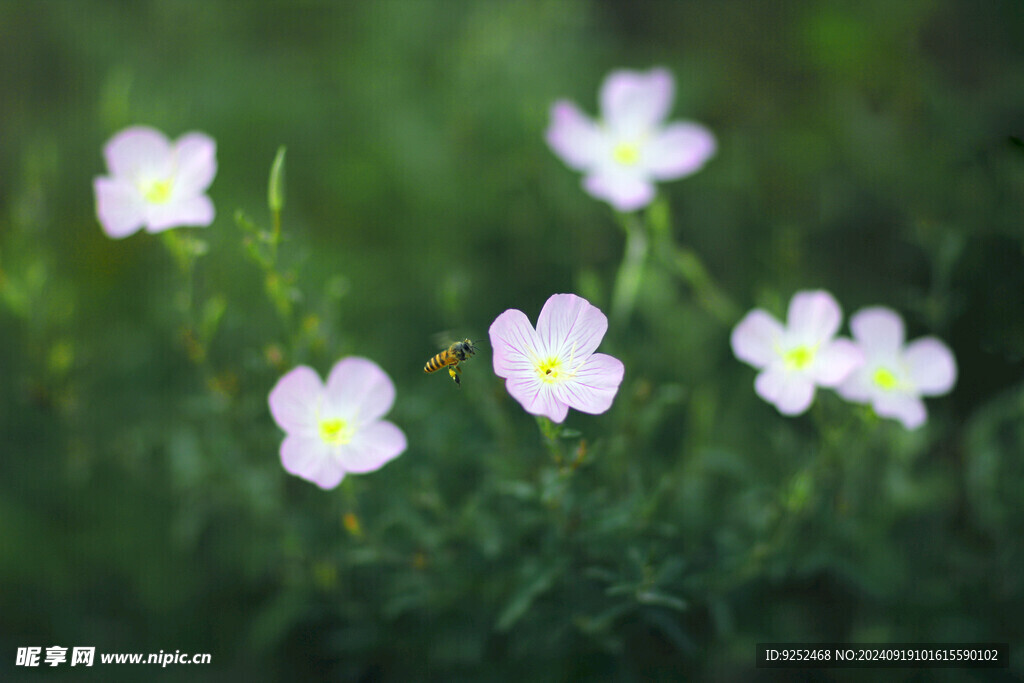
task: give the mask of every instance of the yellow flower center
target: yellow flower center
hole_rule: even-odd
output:
[[[535,371],[543,382],[550,384],[561,383],[573,379],[576,375],[580,364],[574,364],[576,345],[574,341],[567,358],[559,354],[550,355],[544,358],[531,353]]]
[[[536,370],[542,381],[549,383],[554,383],[558,381],[560,373],[561,360],[556,357],[550,357],[536,363]]]
[[[319,423],[320,437],[326,443],[333,445],[340,445],[348,443],[351,439],[353,435],[353,431],[349,425],[343,420],[335,418],[333,419],[321,420]]]
[[[142,193],[147,202],[155,204],[162,204],[167,202],[170,198],[173,183],[171,179],[158,180],[150,181],[143,186]]]
[[[877,368],[873,375],[873,380],[876,385],[885,390],[889,391],[897,388],[900,384],[899,380],[895,374],[886,368]]]
[[[613,160],[622,165],[629,166],[636,165],[640,159],[640,151],[637,145],[630,143],[619,143],[614,148],[612,154]]]
[[[792,370],[803,370],[813,362],[816,353],[815,349],[807,346],[799,346],[785,352],[783,357],[786,368]]]

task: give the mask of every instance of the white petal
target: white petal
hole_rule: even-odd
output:
[[[550,147],[568,166],[577,170],[585,170],[594,166],[603,155],[608,146],[607,136],[592,120],[581,112],[573,103],[564,100],[554,103],[551,112],[551,122],[546,132],[546,139]]]
[[[609,167],[605,167],[594,173],[583,178],[583,188],[587,193],[596,198],[608,202],[617,210],[621,212],[628,212],[640,209],[648,205],[653,199],[655,195],[655,189],[652,183],[633,172],[625,172]]]
[[[647,72],[620,70],[611,73],[603,84],[600,96],[602,116],[606,124],[618,134],[631,136],[645,132],[664,120],[670,110],[674,94],[674,81],[670,72],[663,68],[654,68]]]
[[[788,373],[780,368],[769,368],[758,375],[755,381],[755,390],[757,394],[770,403],[774,404],[781,414],[793,416],[800,414],[806,411],[812,403],[815,392],[815,386],[811,380],[803,376],[793,373]]]
[[[109,237],[117,239],[123,238],[138,231],[144,225],[146,207],[134,185],[124,180],[99,177],[94,180],[97,217],[104,231]]]
[[[607,317],[597,308],[584,299],[574,294],[555,294],[547,299],[538,317],[537,332],[543,350],[542,357],[554,356],[567,361],[571,356],[575,359],[584,359],[596,350],[607,330],[608,324]]]
[[[174,150],[176,169],[173,190],[176,196],[189,197],[205,192],[214,179],[217,170],[216,151],[216,142],[206,134],[194,132],[181,136],[176,143]]]
[[[169,176],[173,169],[172,150],[170,142],[161,132],[147,126],[136,126],[124,130],[113,137],[104,148],[104,155],[112,175],[134,182],[141,176],[161,178]]]
[[[817,344],[832,338],[840,327],[842,315],[839,305],[831,294],[823,290],[797,292],[792,299],[789,307],[787,321],[787,332],[792,341],[807,344]]]
[[[657,134],[655,138],[645,144],[641,164],[654,180],[668,180],[680,178],[698,171],[715,152],[716,148],[715,138],[707,128],[694,123],[673,123]]]
[[[871,371],[864,366],[855,370],[840,384],[836,388],[837,393],[846,400],[857,403],[868,403],[877,392],[875,386],[871,380]]]
[[[280,378],[270,393],[268,399],[270,411],[276,423],[287,433],[303,435],[312,438],[316,437],[319,428],[316,415],[324,385],[315,371],[307,366],[298,366]]]
[[[310,438],[289,434],[282,443],[280,453],[282,464],[286,471],[316,484],[323,489],[332,489],[340,483],[345,473],[341,465],[333,455],[331,447],[318,438]]]
[[[757,368],[765,367],[778,355],[777,347],[783,332],[782,325],[772,316],[762,309],[755,309],[747,314],[734,328],[730,338],[731,345],[736,358]]]
[[[215,215],[215,210],[211,200],[205,194],[182,200],[172,201],[162,204],[146,204],[147,226],[147,232],[155,233],[177,227],[207,227],[213,222]]]
[[[834,387],[843,381],[856,369],[864,363],[865,357],[860,347],[851,340],[845,339],[836,339],[816,353],[813,365],[811,369],[811,376],[818,385],[828,387]]]
[[[505,378],[535,375],[535,363],[541,356],[541,345],[536,332],[524,313],[516,309],[509,309],[500,314],[492,323],[489,329],[489,335],[495,375]]]
[[[565,419],[569,406],[558,399],[550,384],[543,383],[534,373],[534,377],[522,376],[512,376],[506,382],[506,388],[510,395],[519,402],[526,411],[535,415],[545,415],[553,421],[560,423]]]
[[[351,441],[340,448],[338,458],[345,471],[353,473],[364,473],[376,470],[405,451],[407,447],[407,441],[403,431],[389,421],[377,421],[359,428]]]
[[[395,387],[389,376],[375,363],[369,359],[352,356],[344,359],[335,364],[328,377],[322,414],[353,421],[357,424],[368,424],[378,419],[387,413],[393,405],[395,397]]]
[[[869,307],[861,310],[851,317],[850,327],[854,336],[867,355],[874,356],[881,352],[893,354],[902,346],[904,339],[904,324],[902,319],[894,310],[884,307]]]
[[[923,401],[916,396],[892,392],[876,394],[872,402],[872,406],[878,416],[898,419],[906,428],[912,430],[918,428],[926,421],[927,413]]]
[[[590,414],[602,414],[610,408],[624,376],[624,364],[610,355],[597,353],[590,356],[576,372],[573,378],[562,383],[553,385],[555,395],[559,401],[576,410]]]
[[[949,348],[937,338],[929,337],[916,340],[908,345],[903,356],[912,382],[920,393],[927,396],[935,396],[948,393],[956,383],[957,371],[955,359]]]

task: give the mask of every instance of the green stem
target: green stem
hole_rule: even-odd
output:
[[[355,487],[355,483],[351,475],[346,475],[342,480],[340,487],[344,500],[344,509],[347,511],[354,510],[358,507],[357,503],[358,499]]]
[[[811,415],[818,428],[819,442],[817,449],[799,469],[779,487],[774,505],[774,517],[765,531],[762,541],[754,545],[739,572],[740,579],[747,580],[762,573],[766,563],[785,553],[814,520],[836,515],[836,505],[840,498],[844,481],[844,467],[849,443],[859,442],[863,434],[851,434],[851,429],[859,420],[853,412],[837,423],[834,416],[826,412],[819,401],[811,408]]]
[[[543,440],[556,465],[561,466],[564,461],[562,449],[562,445],[559,439],[561,429],[560,425],[553,423],[549,418],[542,416],[536,416],[536,421],[540,430]]]
[[[651,204],[646,213],[647,221],[656,246],[655,252],[662,263],[668,270],[688,285],[693,292],[697,303],[708,313],[724,324],[732,325],[739,316],[740,311],[717,285],[695,251],[688,247],[676,244],[672,236],[670,208],[667,201],[660,197]]]
[[[194,297],[194,270],[196,251],[190,237],[181,234],[176,230],[170,230],[162,233],[161,237],[165,246],[171,254],[184,279],[184,286],[181,292],[181,309],[191,319],[192,302]]]
[[[611,305],[611,318],[618,323],[627,322],[632,313],[642,278],[648,250],[648,242],[645,228],[637,219],[635,215],[620,215],[620,222],[626,232],[626,240],[623,261],[619,269],[614,286]]]
[[[276,267],[278,247],[281,237],[281,212],[278,208],[272,211],[272,224],[271,247],[271,260],[274,266]]]
[[[733,324],[739,316],[739,310],[718,287],[713,280],[697,254],[691,248],[671,244],[671,250],[665,254],[670,269],[690,286],[699,305],[711,315],[724,324]]]
[[[183,320],[182,340],[189,359],[203,368],[205,373],[210,374],[207,365],[207,347],[212,333],[201,319],[201,314],[196,307],[196,286],[195,281],[196,265],[200,256],[206,252],[207,246],[205,241],[183,230],[169,230],[161,233],[161,240],[175,261],[183,280],[181,288],[175,295],[175,305],[179,310]]]
[[[286,147],[282,145],[278,149],[271,167],[268,182],[268,206],[272,212],[273,230],[271,238],[271,246],[272,260],[276,265],[277,248],[280,241],[281,229],[281,213],[285,202],[284,189],[285,158]]]

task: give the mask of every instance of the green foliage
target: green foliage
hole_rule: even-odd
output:
[[[606,3],[595,0],[322,2],[94,2],[0,3],[4,138],[0,167],[0,618],[3,679],[18,646],[93,645],[102,652],[210,651],[209,679],[460,680],[745,680],[757,641],[995,641],[1024,646],[1024,302],[1023,15],[1014,2]],[[928,401],[928,425],[915,433],[822,391],[808,415],[785,419],[753,394],[753,372],[730,354],[729,332],[754,305],[781,314],[794,290],[820,287],[833,291],[848,315],[863,305],[886,304],[905,315],[909,336],[937,335],[952,346],[961,372],[953,394]],[[658,200],[637,216],[620,216],[588,197],[542,141],[552,101],[566,96],[594,112],[597,88],[608,70],[670,67],[678,83],[672,118],[702,121],[716,133],[720,151],[699,174],[660,187]],[[527,416],[493,375],[487,344],[464,366],[462,388],[421,371],[439,333],[483,341],[492,319],[510,307],[534,316],[551,293],[573,291],[604,309],[613,321],[600,350],[624,360],[627,375],[610,412],[596,417],[573,412],[562,426]],[[266,396],[281,374],[302,363],[324,372],[350,353],[372,357],[396,381],[398,398],[390,416],[408,435],[409,451],[384,468],[326,492],[283,471]],[[219,213],[212,227],[109,240],[97,225],[90,182],[104,171],[101,148],[114,132],[140,122],[172,136],[199,129],[218,140],[218,172],[210,193]],[[103,679],[137,680],[137,672],[105,669]],[[197,669],[177,668],[169,675],[193,681]]]

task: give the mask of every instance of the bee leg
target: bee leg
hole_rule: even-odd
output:
[[[457,365],[449,367],[449,373],[452,378],[458,387],[461,385],[461,381],[459,375],[457,374],[461,372]]]

